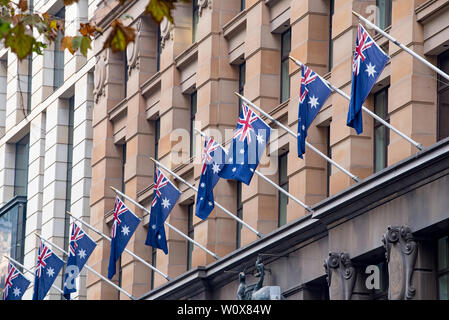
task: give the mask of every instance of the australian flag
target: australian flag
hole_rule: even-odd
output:
[[[359,135],[363,130],[362,113],[362,106],[389,59],[388,55],[384,53],[360,23],[359,25],[356,42],[356,46],[353,59],[353,68],[351,94],[351,98],[349,106],[347,121],[347,125],[354,128]]]
[[[124,250],[127,244],[134,233],[141,219],[128,209],[117,195],[115,202],[114,209],[113,222],[111,234],[111,249],[109,262],[108,269],[108,278],[112,279],[116,272],[116,262],[119,258]]]
[[[322,78],[305,65],[302,65],[302,76],[300,86],[298,121],[298,131],[297,144],[298,156],[302,159],[305,152],[305,140],[307,136],[307,130],[323,105],[329,96],[332,90]]]
[[[76,223],[72,223],[69,247],[69,256],[65,272],[64,285],[64,297],[68,300],[70,300],[70,295],[72,292],[76,292],[76,284],[75,280],[81,271],[96,246],[96,244]]]
[[[31,282],[25,278],[22,273],[21,273],[13,266],[10,261],[8,267],[8,272],[6,277],[5,284],[3,291],[3,295],[2,300],[21,300],[24,293],[28,287]]]
[[[255,170],[263,153],[270,136],[271,128],[256,114],[248,107],[246,103],[243,103],[241,112],[233,138],[232,143],[227,153],[226,160],[221,171],[219,172],[219,176],[225,179],[237,180],[249,185]]]
[[[33,300],[41,300],[45,297],[56,278],[59,272],[64,265],[64,261],[55,255],[41,240],[38,252],[37,262],[35,268],[35,280],[34,285]]]
[[[223,166],[223,162],[225,159],[226,154],[222,146],[215,141],[210,137],[206,137],[203,153],[203,159],[197,197],[195,215],[204,220],[207,218],[214,208],[214,200],[213,189],[220,178],[218,174]]]
[[[163,250],[166,255],[168,252],[164,224],[164,223],[179,197],[181,193],[164,175],[156,166],[155,175],[153,198],[151,205],[149,228],[145,244]]]

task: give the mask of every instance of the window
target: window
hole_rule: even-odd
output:
[[[69,115],[68,132],[67,155],[67,171],[66,175],[65,206],[65,211],[70,213],[71,207],[71,198],[72,182],[73,144],[73,138],[74,116],[74,95],[69,100]],[[70,226],[70,218],[67,214],[65,217],[65,228],[64,249],[66,250],[68,249]]]
[[[154,157],[156,160],[160,160],[158,158],[158,148],[160,136],[160,118],[159,118],[155,120],[155,142],[154,140],[155,148],[155,152]]]
[[[16,143],[15,158],[15,165],[14,188],[14,196],[26,196],[27,194],[28,179],[29,151],[29,135],[26,136]]]
[[[238,87],[239,93],[240,95],[244,95],[244,90],[246,75],[246,62],[243,62],[243,63],[239,65],[239,89]],[[239,99],[239,114],[240,114],[242,106],[242,101],[240,97]]]
[[[27,93],[26,110],[28,115],[31,111],[31,107],[32,87],[32,72],[33,74],[32,67],[32,63],[33,61],[32,54],[29,54],[27,58],[28,67],[27,82]]]
[[[328,69],[329,73],[332,69],[333,65],[333,49],[332,30],[332,20],[334,12],[334,5],[335,1],[334,0],[330,0],[329,19],[329,56]]]
[[[288,152],[280,156],[278,160],[279,172],[279,179],[278,183],[281,188],[288,192],[289,187],[288,184],[287,162],[288,156]],[[285,194],[278,190],[278,226],[281,226],[287,223],[287,210],[288,198]]]
[[[124,71],[123,69],[124,74],[123,93],[123,97],[125,98],[127,97],[127,93],[128,75],[128,63],[126,49],[123,53],[123,59],[124,59],[123,63]]]
[[[196,91],[191,94],[190,99],[190,157],[194,157],[196,150],[196,134],[194,130],[195,126],[195,118],[197,110],[197,93]]]
[[[238,181],[237,182],[237,217],[238,217],[243,220],[243,212],[242,193],[242,182]],[[236,228],[236,247],[237,249],[241,247],[241,235],[242,225],[238,222],[237,221]]]
[[[194,209],[194,204],[190,204],[189,206],[188,204],[188,232],[187,236],[192,239],[194,239],[194,228],[193,221]],[[192,262],[193,244],[190,240],[187,243],[187,270],[190,270],[192,267]]]
[[[389,141],[389,129],[378,121],[374,120],[374,172],[378,172],[387,166],[388,149]],[[374,113],[383,119],[388,122],[389,121],[388,114],[388,87],[378,92],[374,95]]]
[[[438,141],[443,139],[449,137],[449,85],[445,79],[438,75],[438,91],[437,98],[438,102],[437,121],[437,139]],[[448,50],[438,56],[438,66],[443,72],[449,73],[449,50]]]
[[[246,6],[245,5],[245,0],[240,0],[240,11],[246,10],[245,9]]]
[[[64,50],[61,49],[61,43],[63,36],[62,32],[58,31],[58,35],[54,43],[54,76],[53,83],[54,89],[59,88],[64,82]],[[55,15],[57,19],[64,21],[65,17],[65,6]]]
[[[327,168],[326,173],[327,177],[326,178],[326,196],[329,197],[330,195],[330,182],[332,171],[332,164],[328,161],[326,161]],[[327,150],[326,154],[328,158],[332,159],[332,152],[330,134],[330,123],[329,125],[326,129],[326,136],[327,134],[326,141]]]
[[[160,62],[162,49],[161,40],[161,33],[160,26],[158,26],[157,33],[157,67],[156,71],[160,71]]]
[[[438,299],[443,300],[449,300],[449,237],[445,235],[445,237],[438,239],[437,275]]]
[[[376,14],[376,24],[383,30],[384,30],[391,25],[392,9],[392,0],[376,0],[376,5],[377,9]]]
[[[126,157],[127,147],[126,142],[121,145],[122,151],[122,175],[121,190],[124,194],[125,192],[125,175]]]
[[[196,42],[197,24],[198,26],[199,15],[198,0],[193,0],[192,3],[193,10],[192,17],[192,43]]]
[[[289,63],[289,56],[291,48],[291,28],[284,32],[281,36],[281,94],[280,92],[281,99],[281,103],[287,100],[290,96],[290,86]]]
[[[152,248],[152,266],[156,268],[157,258],[157,248]],[[154,283],[155,272],[153,269],[151,272],[151,278],[150,289],[154,289],[155,281]]]

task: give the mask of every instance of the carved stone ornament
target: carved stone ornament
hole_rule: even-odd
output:
[[[96,61],[94,75],[94,88],[93,92],[95,101],[95,103],[98,103],[99,99],[101,96],[105,96],[105,91],[104,86],[105,88],[106,74],[106,55],[103,53],[97,56],[96,57]]]
[[[165,43],[167,39],[173,40],[173,33],[174,27],[172,23],[165,17],[164,17],[160,24],[160,25],[161,47],[164,48],[165,47]]]
[[[139,18],[136,24],[136,41],[130,42],[127,47],[126,51],[128,67],[128,74],[131,75],[132,70],[135,69],[139,70],[140,64],[138,57],[140,49],[140,40],[138,39],[141,33],[141,28],[142,22]]]
[[[199,17],[200,15],[201,17],[203,9],[205,9],[207,6],[210,10],[212,7],[212,0],[198,0]]]
[[[353,290],[356,282],[356,271],[350,259],[349,254],[343,253],[330,252],[328,258],[324,261],[324,265],[325,271],[327,275],[327,282],[329,287],[334,286],[332,292],[338,292],[336,299],[350,300],[352,295]]]
[[[417,244],[413,237],[411,229],[407,226],[389,226],[386,233],[383,235],[382,242],[386,251],[386,259],[388,264],[389,280],[388,298],[391,300],[399,300],[412,299],[417,291],[412,284],[412,278],[417,256]]]

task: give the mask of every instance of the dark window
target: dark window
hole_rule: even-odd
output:
[[[240,11],[246,10],[245,9],[246,5],[245,1],[246,2],[245,0],[240,0]]]
[[[287,166],[288,152],[280,156],[278,160],[279,170],[279,186],[283,189],[288,192],[289,190],[288,179]],[[279,203],[278,204],[278,226],[281,226],[287,223],[287,211],[288,197],[284,194],[278,190]]]
[[[196,91],[191,94],[190,99],[190,157],[194,157],[196,150],[196,138],[195,140],[196,135],[194,130],[195,118],[197,110],[197,93]]]
[[[31,53],[27,58],[28,67],[27,84],[27,106],[26,104],[27,113],[28,115],[31,111],[31,107],[32,87],[32,72],[33,74],[32,65],[33,59]]]
[[[240,95],[244,95],[244,90],[246,75],[246,62],[243,62],[243,63],[239,65],[239,93]],[[242,101],[240,97],[239,99],[239,114],[240,114],[242,106]]]
[[[243,212],[242,193],[242,182],[238,181],[237,181],[237,217],[238,217],[243,220]],[[241,234],[242,226],[241,224],[237,222],[236,227],[236,249],[240,248],[241,244]]]
[[[378,121],[374,120],[374,172],[378,172],[387,166],[388,156],[389,134],[389,129]],[[388,122],[389,121],[388,110],[388,87],[378,92],[374,95],[374,113],[383,119]]]
[[[58,31],[58,35],[54,43],[54,79],[53,85],[55,89],[59,88],[64,82],[64,50],[61,49],[61,42],[64,35],[61,31]],[[56,19],[64,21],[65,17],[65,6],[55,15],[58,18]]]
[[[161,33],[160,26],[158,26],[157,33],[157,70],[155,71],[160,71],[160,62],[162,49],[161,42]]]
[[[329,54],[328,71],[331,71],[333,64],[333,49],[332,30],[332,20],[334,12],[334,0],[330,0],[329,19]]]
[[[155,120],[155,142],[154,140],[155,146],[155,152],[154,156],[157,161],[158,159],[158,148],[160,136],[160,118],[159,118]]]
[[[26,136],[16,143],[15,158],[15,165],[14,188],[14,196],[27,196],[28,177],[29,155],[29,135]]]
[[[443,300],[449,300],[449,237],[445,235],[445,237],[438,239],[438,252],[437,273],[438,298],[438,299]]]
[[[376,24],[383,30],[384,30],[391,25],[392,9],[392,0],[376,0],[377,13],[376,16]]]
[[[438,119],[437,137],[438,141],[443,139],[449,137],[449,86],[448,82],[439,75],[438,76],[438,111],[437,115]],[[448,50],[438,56],[438,65],[440,69],[446,73],[449,73],[449,50]]]
[[[192,239],[194,239],[194,229],[193,220],[194,210],[194,206],[195,205],[192,204],[188,205],[188,232],[187,236]],[[193,243],[189,241],[187,243],[187,270],[190,270],[192,267],[192,263]]]
[[[157,248],[152,248],[152,266],[156,268],[157,258]],[[155,271],[153,269],[151,272],[151,278],[150,289],[154,289],[155,282],[154,279],[155,275]]]
[[[196,38],[197,28],[199,17],[198,0],[193,0],[192,3],[193,10],[192,17],[192,43],[196,42],[197,39]]]
[[[127,54],[126,49],[123,53],[124,60],[123,63],[124,71],[123,69],[124,74],[123,93],[124,98],[128,97],[127,96],[127,92],[128,76],[128,65]]]
[[[326,163],[327,168],[326,173],[326,196],[329,197],[330,195],[330,182],[332,171],[332,165],[328,160]],[[329,125],[326,129],[326,144],[327,150],[326,154],[328,158],[332,159],[332,154],[330,130],[331,127],[329,123]]]
[[[290,28],[282,34],[281,37],[281,94],[280,92],[281,98],[281,103],[287,100],[290,96],[290,86],[289,63],[289,56],[291,49],[291,30]]]
[[[127,152],[127,146],[126,142],[121,145],[122,151],[122,173],[121,190],[124,194],[125,192],[125,171]]]

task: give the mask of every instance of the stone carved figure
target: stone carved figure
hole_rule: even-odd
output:
[[[352,295],[353,290],[356,282],[356,271],[351,261],[350,257],[348,253],[340,252],[330,252],[328,258],[324,261],[324,265],[325,271],[327,275],[327,281],[329,288],[330,286],[331,299],[336,300],[350,300]]]
[[[258,282],[254,284],[250,285],[246,285],[246,277],[245,272],[239,272],[239,286],[237,292],[237,300],[281,300],[280,287],[278,286],[263,286],[263,284],[265,273],[265,269],[260,256],[256,259],[256,273],[254,276],[259,278]]]

